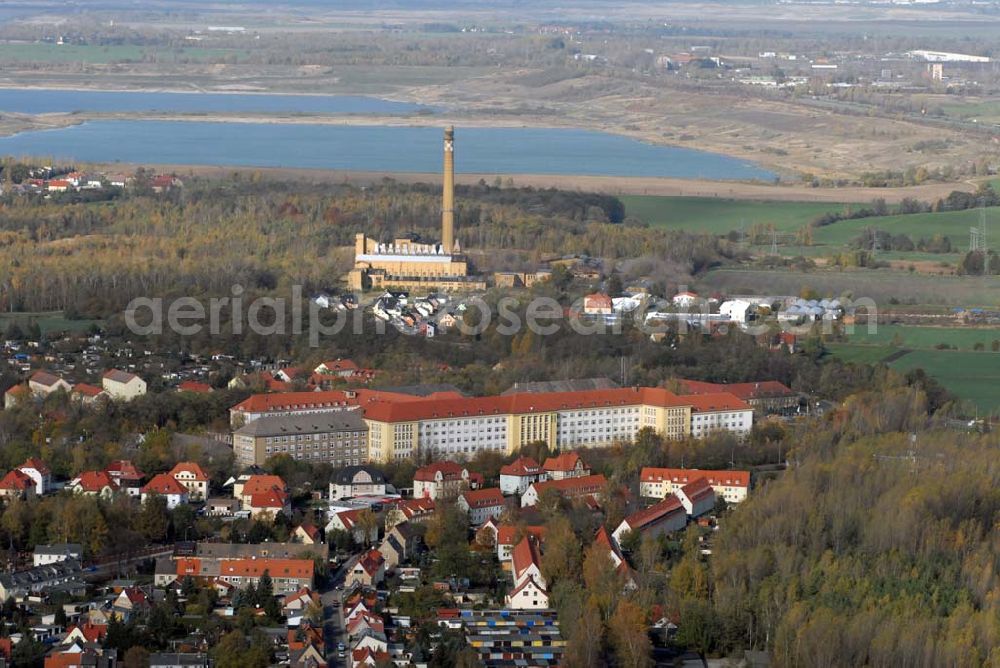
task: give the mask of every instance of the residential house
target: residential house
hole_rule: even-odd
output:
[[[35,485],[35,492],[37,496],[42,496],[48,493],[51,489],[51,472],[48,466],[43,462],[36,458],[29,458],[16,469],[31,478]]]
[[[514,587],[505,597],[505,604],[507,608],[517,610],[529,609],[534,610],[548,608],[549,603],[545,580],[541,571],[541,562],[537,541],[529,535],[523,538],[515,547],[511,555],[511,572],[513,577]]]
[[[371,549],[363,554],[348,572],[345,581],[345,587],[360,585],[370,587],[375,587],[381,583],[385,574],[385,559],[377,549]]]
[[[279,476],[271,475],[251,475],[239,486],[238,495],[243,509],[249,511],[252,517],[257,518],[268,516],[273,518],[279,514],[287,514],[291,513],[290,498],[286,484]]]
[[[684,469],[645,467],[640,472],[640,495],[649,498],[663,498],[671,494],[675,494],[685,485],[699,478],[705,478],[717,496],[722,498],[728,503],[740,503],[746,499],[750,485],[750,471]]]
[[[391,571],[412,557],[420,540],[420,535],[412,524],[408,522],[403,522],[390,528],[378,549],[385,559],[386,569]]]
[[[146,485],[141,488],[141,500],[143,504],[151,497],[158,496],[166,499],[167,509],[172,509],[182,504],[186,504],[189,499],[188,489],[168,473],[160,473],[153,477]]]
[[[188,498],[193,501],[201,501],[206,499],[208,494],[209,477],[197,462],[181,462],[175,465],[169,474],[188,490]]]
[[[275,595],[285,595],[313,585],[314,573],[314,562],[312,558],[247,557],[243,558],[214,558],[197,556],[157,560],[153,583],[158,587],[165,587],[178,580],[189,576],[202,586],[211,586],[218,580],[239,589],[244,588],[250,584],[256,585],[265,571],[271,576]],[[277,545],[270,547],[281,548]]]
[[[532,457],[521,456],[500,469],[500,489],[504,495],[523,495],[531,484],[544,479],[545,473],[540,465]]]
[[[696,293],[688,291],[683,291],[676,294],[672,297],[672,302],[675,308],[686,310],[701,303],[700,297]]]
[[[78,383],[73,388],[71,392],[71,399],[79,402],[85,405],[93,405],[102,400],[108,398],[108,394],[100,387],[85,383]]]
[[[137,469],[131,461],[127,460],[114,460],[106,467],[105,471],[116,484],[119,490],[124,492],[130,496],[137,497],[141,495],[142,482],[145,476],[143,472]]]
[[[215,517],[230,517],[234,516],[236,512],[240,510],[240,503],[239,499],[223,497],[211,497],[206,502],[203,511],[206,516]]]
[[[287,617],[301,617],[306,613],[310,605],[322,606],[320,596],[308,587],[302,587],[297,591],[285,596],[282,602],[282,614]]]
[[[676,494],[683,506],[687,515],[691,517],[696,518],[711,511],[715,507],[716,497],[712,487],[706,478],[698,478],[679,489]]]
[[[0,574],[0,601],[5,601],[11,598],[20,599],[31,594],[64,592],[72,595],[86,590],[82,578],[83,572],[79,561],[70,559],[25,570]]]
[[[105,498],[109,498],[116,492],[120,490],[114,480],[106,471],[84,471],[77,477],[70,481],[66,487],[75,493],[92,495],[96,495]]]
[[[590,470],[579,455],[575,452],[567,452],[556,456],[547,458],[542,466],[545,477],[541,480],[562,480],[568,478],[581,477],[590,475]]]
[[[514,546],[527,536],[532,537],[538,545],[544,544],[545,530],[544,525],[533,525],[519,526],[506,524],[497,527],[496,538],[497,557],[501,564],[507,564],[511,557]]]
[[[58,544],[40,545],[36,545],[33,552],[33,566],[36,567],[71,559],[78,560],[82,559],[82,545],[73,543],[56,543]]]
[[[505,509],[505,502],[503,494],[499,488],[487,488],[489,489],[466,490],[460,493],[456,505],[468,514],[470,523],[475,527],[483,524],[492,517],[500,517]]]
[[[331,501],[365,495],[384,495],[386,491],[386,483],[384,475],[377,469],[370,466],[359,465],[344,467],[335,473],[329,485],[329,495]]]
[[[614,531],[612,535],[616,543],[620,547],[623,539],[629,534],[635,532],[646,534],[656,537],[684,529],[687,524],[687,513],[685,507],[677,496],[671,494],[661,501],[627,516]]]
[[[104,374],[102,378],[102,385],[103,389],[111,399],[125,401],[131,400],[145,394],[147,389],[146,382],[134,374],[116,369],[112,369]]]
[[[385,526],[387,530],[400,523],[405,522],[421,523],[426,521],[434,515],[436,508],[436,504],[434,500],[423,498],[400,500],[387,510],[385,518]]]
[[[23,401],[30,400],[33,395],[27,385],[14,385],[6,390],[4,394],[4,409],[11,409]]]
[[[112,603],[113,616],[118,620],[126,624],[135,617],[148,611],[150,607],[150,602],[145,592],[138,587],[124,587]]]
[[[335,360],[323,362],[316,367],[314,372],[318,374],[334,375],[345,379],[350,378],[359,373],[360,368],[354,361],[347,359],[339,359]]]
[[[323,542],[322,536],[320,531],[314,524],[307,522],[298,525],[293,532],[291,537],[293,541],[311,545],[317,544]]]
[[[584,296],[583,312],[588,315],[611,315],[613,312],[613,301],[611,297],[602,293],[595,293]]]
[[[16,468],[5,475],[0,481],[0,496],[6,499],[17,498],[25,499],[34,496],[36,492],[36,487],[33,479]]]
[[[543,494],[548,490],[553,490],[563,498],[576,499],[587,497],[599,497],[607,483],[605,476],[601,474],[555,480],[549,480],[532,484],[521,499],[521,506],[526,507],[536,505]]]
[[[183,392],[201,394],[205,394],[213,392],[212,386],[206,383],[192,380],[187,380],[180,383],[177,388],[177,392]]]
[[[441,498],[455,498],[464,487],[469,486],[469,471],[455,462],[447,461],[440,461],[421,467],[414,473],[414,489],[413,494],[415,498],[425,498],[435,500]]]
[[[35,396],[42,397],[46,397],[55,392],[60,390],[69,393],[72,389],[72,385],[60,377],[51,373],[41,370],[37,370],[31,375],[28,381],[28,388]]]
[[[326,527],[327,534],[333,531],[342,531],[350,534],[355,543],[360,545],[373,544],[378,538],[378,523],[371,511],[367,509],[354,508],[332,512],[329,522]],[[371,524],[365,525],[365,518],[371,519]]]

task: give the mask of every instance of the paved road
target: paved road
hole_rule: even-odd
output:
[[[321,600],[324,611],[324,640],[327,650],[328,666],[350,666],[351,662],[349,653],[344,658],[340,658],[337,648],[338,643],[343,643],[349,649],[346,626],[343,620],[343,614],[341,598],[343,593],[342,589],[337,589],[343,585],[348,566],[353,566],[360,553],[345,560],[336,570],[331,573],[327,590],[321,593]]]

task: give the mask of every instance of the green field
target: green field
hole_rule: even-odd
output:
[[[869,364],[877,364],[893,352],[893,349],[887,346],[863,345],[848,343],[833,343],[826,346],[830,354],[848,363]]]
[[[698,279],[692,288],[699,293],[713,293],[773,295],[800,295],[805,288],[813,289],[822,297],[838,297],[850,292],[855,300],[867,296],[880,304],[888,303],[893,298],[903,303],[946,306],[981,307],[1000,307],[1000,277],[942,276],[923,275],[885,269],[873,270],[861,269],[837,271],[832,270],[799,271],[784,269],[721,269],[709,271]]]
[[[722,235],[740,228],[741,220],[747,231],[754,224],[768,225],[773,224],[779,232],[792,232],[805,226],[824,213],[843,211],[845,205],[832,203],[739,200],[704,197],[671,197],[638,195],[620,197],[626,208],[626,215],[633,216],[653,226],[667,229],[694,231]]]
[[[0,47],[0,62],[37,63],[73,63],[77,62],[90,64],[124,62],[141,62],[146,55],[152,55],[157,62],[166,63],[194,61],[198,62],[239,59],[240,55],[246,54],[246,50],[209,49],[193,47],[192,48],[146,47],[127,45],[114,46],[41,43],[2,43]]]
[[[53,332],[83,332],[89,329],[94,324],[101,325],[102,320],[82,319],[70,320],[65,318],[62,311],[53,311],[51,312],[40,312],[30,313],[26,312],[4,313],[0,314],[0,334],[6,331],[12,322],[16,322],[23,329],[34,322],[38,324],[43,336]]]
[[[976,344],[982,344],[984,349],[989,351],[993,341],[1000,341],[1000,328],[940,327],[896,325],[878,325],[875,332],[869,333],[867,326],[857,326],[851,337],[851,343],[875,346],[888,346],[896,341],[901,348],[932,350],[939,344],[945,343],[954,346],[963,351],[973,351]]]
[[[923,213],[844,220],[815,229],[813,235],[814,243],[830,246],[845,246],[860,235],[869,227],[895,235],[904,234],[910,237],[915,243],[921,238],[930,238],[936,235],[948,236],[955,248],[964,248],[968,246],[969,228],[978,225],[982,215],[979,209],[933,213]],[[995,208],[986,209],[987,224],[1000,222],[1000,211]]]
[[[982,412],[993,413],[1000,411],[1000,354],[987,352],[927,351],[912,351],[889,364],[898,371],[908,371],[912,369],[921,368],[960,398],[973,402]]]

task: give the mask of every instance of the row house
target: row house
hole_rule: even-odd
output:
[[[648,507],[631,514],[624,519],[613,532],[612,536],[616,544],[620,547],[624,537],[634,532],[655,537],[684,529],[687,525],[688,515],[685,506],[677,496],[671,494],[663,500]]]
[[[607,483],[605,476],[601,474],[547,481],[532,484],[527,491],[521,498],[521,507],[535,506],[543,494],[549,490],[555,491],[559,496],[569,499],[577,499],[587,497],[598,497],[602,494]]]

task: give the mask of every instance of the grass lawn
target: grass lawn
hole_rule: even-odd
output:
[[[94,324],[100,325],[103,321],[87,319],[71,320],[66,319],[61,311],[53,311],[51,312],[36,312],[32,313],[26,312],[4,313],[0,314],[0,332],[5,332],[12,322],[17,322],[22,329],[34,322],[38,324],[43,336],[53,332],[84,332]]]
[[[673,197],[636,195],[620,197],[626,207],[626,214],[643,220],[651,226],[721,235],[739,229],[742,220],[747,231],[754,224],[774,224],[779,232],[792,232],[809,224],[816,218],[824,213],[842,211],[845,205],[832,203],[739,200],[702,197]]]
[[[866,345],[861,345],[849,343],[834,343],[826,345],[829,353],[847,363],[870,364],[876,364],[892,353],[893,349],[888,346]]]

